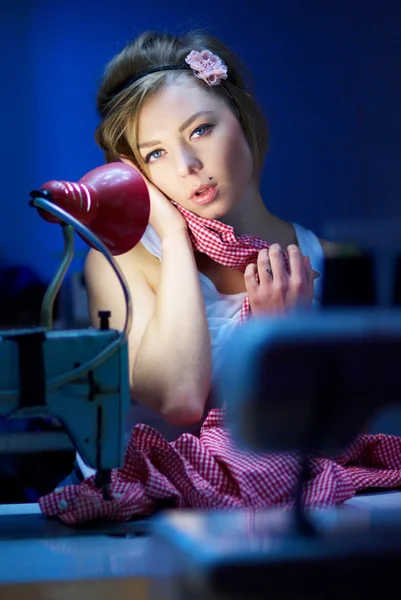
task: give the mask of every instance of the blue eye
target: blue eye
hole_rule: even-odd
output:
[[[203,124],[194,129],[189,137],[192,139],[192,137],[199,138],[204,136],[208,134],[214,126],[213,124]],[[158,149],[160,150],[155,150],[149,153],[144,160],[145,164],[158,161],[164,155],[164,150]]]
[[[145,159],[145,163],[147,164],[149,163],[151,159],[156,160],[157,160],[162,157],[161,156],[162,150],[155,150],[148,154]],[[159,155],[160,156],[155,156],[155,155]]]
[[[212,129],[213,125],[209,124],[205,124],[198,127],[191,133],[191,138],[194,134],[198,133],[200,134],[195,137],[201,137],[205,135]]]

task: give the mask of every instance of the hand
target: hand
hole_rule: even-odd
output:
[[[148,188],[150,200],[150,213],[149,222],[156,231],[160,238],[163,239],[168,235],[174,234],[180,231],[187,231],[187,223],[185,219],[182,215],[168,199],[155,185],[151,183],[131,160],[121,157],[121,161],[137,170],[145,180]]]
[[[311,309],[314,293],[314,279],[319,275],[311,266],[309,257],[303,256],[298,246],[290,245],[287,250],[288,254],[290,273],[285,270],[283,254],[279,244],[274,244],[268,249],[261,250],[258,255],[257,263],[249,264],[246,268],[244,275],[245,283],[249,298],[252,315],[281,314],[297,308]]]

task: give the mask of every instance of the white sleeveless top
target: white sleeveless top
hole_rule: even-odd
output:
[[[212,347],[212,384],[219,372],[222,358],[222,351],[226,337],[231,330],[238,325],[245,292],[232,295],[220,294],[211,280],[203,274],[199,273],[202,292],[204,297]],[[132,399],[130,411],[127,416],[125,434],[127,444],[129,440],[132,428],[138,423],[144,423],[159,431],[168,441],[172,441],[185,432],[199,433],[201,423],[193,427],[181,428],[172,426],[165,422],[158,414]],[[321,273],[323,266],[324,255],[322,247],[316,235],[300,225],[293,223],[298,243],[302,253],[310,257],[312,267]],[[148,225],[141,242],[149,253],[161,260],[161,244],[160,239],[151,225]],[[85,478],[93,475],[95,471],[86,466],[79,455],[77,455],[78,463]],[[317,278],[315,282],[315,306],[320,299],[322,278]],[[212,406],[209,402],[205,410],[205,416]]]

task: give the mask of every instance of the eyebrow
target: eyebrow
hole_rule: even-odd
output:
[[[201,116],[214,113],[212,111],[198,111],[192,115],[182,123],[179,127],[179,132],[181,133],[191,125],[195,120]],[[151,147],[163,143],[158,140],[153,140],[151,141],[142,143],[138,145],[138,149]]]

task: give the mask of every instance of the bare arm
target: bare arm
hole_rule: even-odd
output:
[[[141,244],[125,255],[116,258],[127,280],[133,300],[133,324],[129,339],[129,356],[130,384],[132,395],[140,402],[158,412],[170,423],[176,425],[189,425],[197,422],[201,419],[210,387],[211,375],[211,347],[205,307],[192,248],[187,231],[174,231],[162,239],[162,256],[160,276],[157,294],[152,291],[140,266],[144,250]],[[125,315],[125,306],[122,292],[114,272],[100,253],[90,250],[85,265],[85,277],[88,290],[89,307],[92,323],[97,323],[98,310],[112,310],[111,327],[122,330]]]

